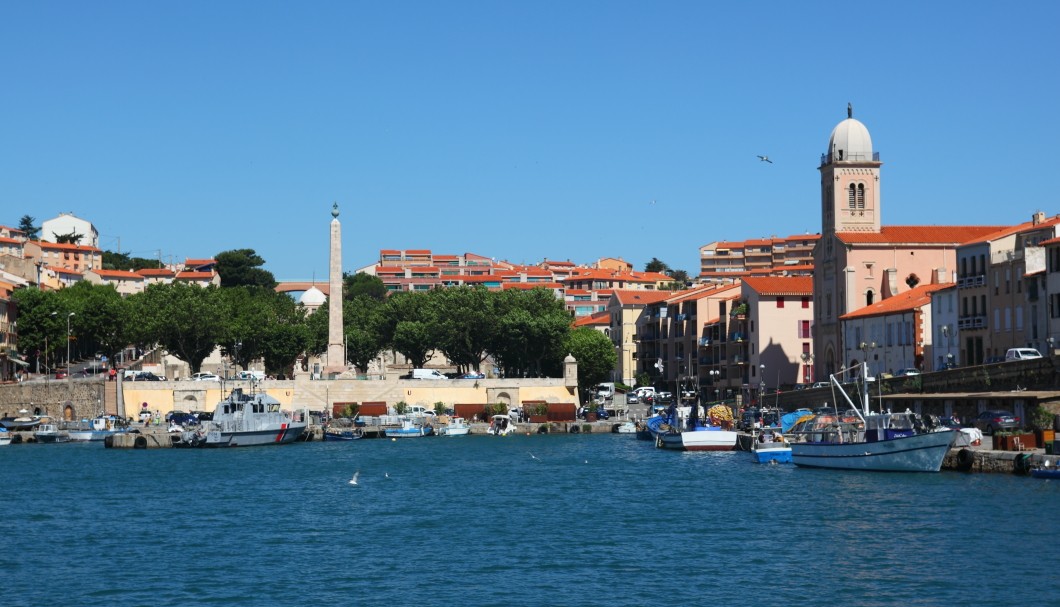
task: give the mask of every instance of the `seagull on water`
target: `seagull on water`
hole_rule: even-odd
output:
[[[532,452],[528,452],[528,453],[532,459],[536,460],[540,459],[536,457]]]
[[[390,477],[389,478],[389,473],[387,472],[384,473],[385,478],[389,479]]]
[[[351,485],[357,486],[358,484],[358,480],[360,472],[358,471],[353,474],[352,478],[348,481],[348,484]]]
[[[756,157],[761,161],[766,162],[771,164],[773,163],[767,156],[759,155]]]

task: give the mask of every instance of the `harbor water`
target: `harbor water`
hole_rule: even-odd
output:
[[[0,502],[6,536],[0,559],[6,605],[334,605],[377,604],[431,606],[734,604],[785,605],[1000,605],[1055,604],[1060,590],[1057,508],[1060,483],[1006,475],[857,473],[754,464],[745,452],[670,453],[627,435],[526,435],[522,436],[374,440],[215,450],[107,450],[100,444],[16,445],[0,449]]]

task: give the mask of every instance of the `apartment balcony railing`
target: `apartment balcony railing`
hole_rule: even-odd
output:
[[[986,284],[986,275],[976,275],[974,276],[970,276],[959,278],[957,281],[957,285],[958,289],[963,288],[969,288],[983,286]]]
[[[986,316],[965,316],[958,319],[958,327],[960,330],[986,328]]]

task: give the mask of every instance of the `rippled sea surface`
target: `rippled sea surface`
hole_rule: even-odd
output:
[[[101,444],[15,445],[0,449],[0,503],[6,539],[0,554],[5,603],[19,605],[460,605],[819,605],[1040,605],[1060,603],[1060,483],[1005,475],[965,474],[872,474],[758,465],[745,453],[681,453],[659,450],[628,435],[537,435],[376,440],[220,450],[107,450]],[[358,486],[347,483],[360,470]]]

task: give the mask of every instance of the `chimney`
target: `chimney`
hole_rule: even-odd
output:
[[[1041,211],[1038,211],[1032,215],[1032,225],[1038,225],[1045,220],[1045,213]]]

